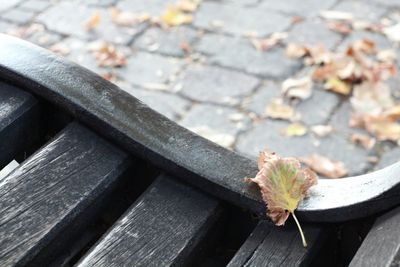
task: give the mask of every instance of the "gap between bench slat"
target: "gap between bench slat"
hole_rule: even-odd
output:
[[[42,134],[40,118],[40,110],[38,102],[33,96],[13,86],[0,82],[0,168],[1,168],[8,164],[18,154],[29,149],[31,147],[38,142]]]
[[[265,221],[260,221],[254,230],[233,258],[228,265],[228,267],[249,266],[302,266],[306,265],[311,261],[315,251],[317,249],[323,245],[319,242],[323,238],[322,231],[320,228],[306,226],[304,229],[307,239],[308,247],[304,248],[301,241],[300,235],[297,228],[287,226],[278,228]]]
[[[400,266],[400,207],[399,207],[378,218],[364,240],[350,264],[349,267],[381,266]]]
[[[126,154],[108,143],[98,136],[77,123],[72,123],[50,142],[29,158],[3,180],[0,185],[0,266],[17,266],[29,264],[36,257],[48,260],[54,255],[41,256],[42,250],[51,242],[60,237],[67,237],[73,233],[75,229],[68,229],[69,225],[79,216],[83,220],[82,214],[88,213],[88,207],[97,201],[99,197],[115,184],[119,177],[127,168],[129,164],[129,158]],[[45,263],[35,262],[37,266]],[[85,224],[82,220],[79,224]]]
[[[190,187],[177,182],[162,175],[156,180],[142,196],[81,261],[77,266],[81,267],[102,266],[166,266],[188,264],[198,250],[202,240],[221,217],[221,209],[218,202]]]

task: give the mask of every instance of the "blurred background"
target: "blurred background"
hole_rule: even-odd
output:
[[[0,32],[14,35],[51,50],[99,74],[169,118],[197,133],[225,147],[254,158],[264,149],[276,152],[283,156],[298,156],[322,176],[333,178],[361,174],[395,162],[400,158],[399,140],[400,135],[399,77],[397,73],[400,35],[400,2],[396,0],[206,0],[90,0],[83,1],[8,0],[0,2]]]

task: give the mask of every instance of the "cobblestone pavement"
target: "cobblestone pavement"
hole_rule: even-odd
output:
[[[0,31],[14,34],[47,48],[56,47],[70,59],[102,75],[112,75],[119,86],[171,119],[192,130],[222,145],[254,158],[265,147],[286,156],[305,156],[315,152],[344,162],[351,175],[358,174],[389,164],[400,159],[400,149],[393,143],[379,143],[370,152],[350,142],[350,134],[357,131],[347,126],[351,106],[342,98],[315,85],[312,97],[298,104],[295,109],[301,113],[303,123],[307,125],[331,124],[336,129],[334,133],[324,138],[317,138],[310,133],[300,137],[285,137],[279,132],[289,124],[285,121],[268,119],[265,115],[265,108],[271,99],[279,95],[281,82],[285,79],[304,71],[302,62],[286,58],[284,44],[264,52],[257,51],[249,41],[249,34],[255,32],[264,38],[275,32],[289,32],[285,42],[298,42],[309,44],[323,43],[328,48],[339,49],[352,40],[364,37],[372,38],[381,48],[395,46],[381,35],[369,32],[357,31],[345,37],[328,29],[319,16],[320,10],[334,10],[351,12],[357,17],[371,21],[378,21],[387,17],[400,17],[400,2],[396,0],[347,1],[343,0],[203,0],[195,12],[193,22],[187,25],[165,29],[146,22],[127,27],[118,26],[113,22],[109,11],[111,7],[130,12],[145,12],[152,16],[160,16],[171,0],[91,0],[81,1],[9,0],[0,2]],[[98,67],[87,45],[95,40],[104,40],[112,43],[127,57],[127,65],[119,68]],[[99,24],[95,29],[88,31],[82,24],[97,12],[101,18]],[[400,90],[398,78],[391,82],[394,95]],[[380,158],[377,163],[371,163],[371,156]]]

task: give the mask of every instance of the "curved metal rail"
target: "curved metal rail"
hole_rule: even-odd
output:
[[[265,208],[257,189],[243,182],[244,176],[254,176],[257,170],[255,162],[236,153],[219,146],[195,134],[171,121],[114,85],[88,70],[25,41],[5,35],[0,35],[0,77],[48,100],[72,113],[77,119],[132,153],[177,176],[181,179],[217,197],[255,212],[264,212]],[[390,208],[400,203],[400,162],[373,173],[336,180],[320,180],[318,185],[312,188],[311,196],[300,204],[297,212],[299,217],[306,221],[326,222],[341,221],[367,216]]]

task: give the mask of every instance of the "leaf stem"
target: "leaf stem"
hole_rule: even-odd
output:
[[[294,211],[292,212],[291,213],[295,221],[300,233],[302,240],[304,248],[305,247],[307,247],[307,244],[303,231],[297,218],[295,215]]]

